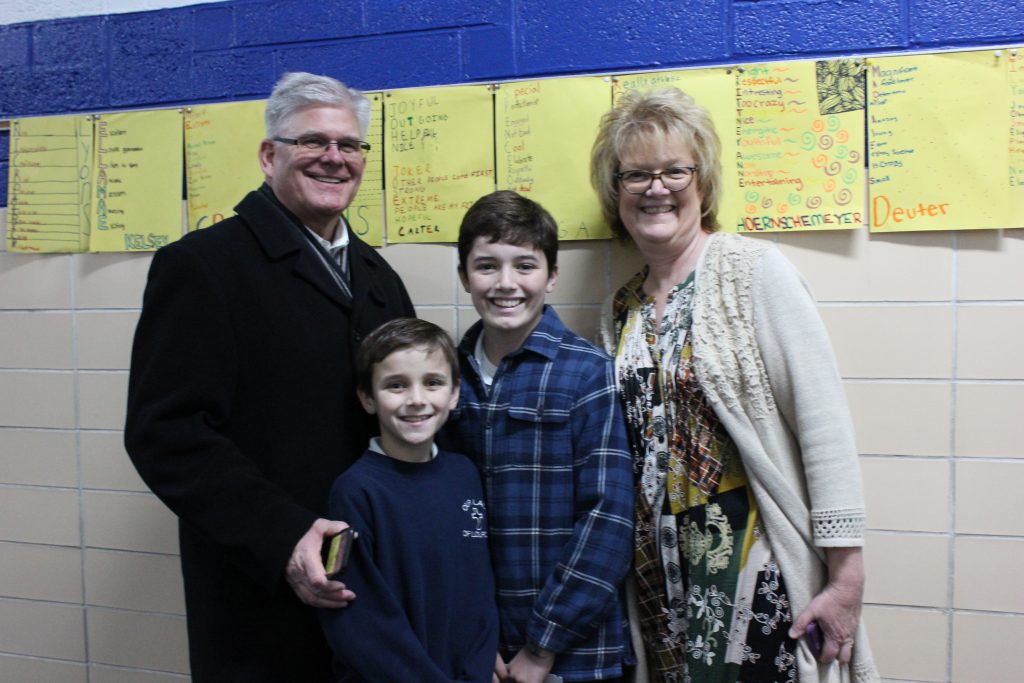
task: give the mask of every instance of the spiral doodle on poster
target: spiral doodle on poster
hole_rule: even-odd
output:
[[[735,207],[737,219],[724,221],[734,223],[738,231],[851,228],[861,224],[861,213],[842,209],[831,200],[841,186],[849,181],[848,168],[857,169],[857,157],[849,151],[862,143],[859,131],[863,128],[863,106],[856,112],[856,98],[863,93],[863,78],[858,89],[856,75],[863,71],[863,65],[852,60],[827,60],[815,63],[753,64],[732,72],[731,78],[735,94],[735,153],[730,149],[727,156],[735,156],[739,188],[746,202]],[[786,105],[779,110],[772,102],[782,99]],[[747,194],[752,187],[760,191],[758,195]]]

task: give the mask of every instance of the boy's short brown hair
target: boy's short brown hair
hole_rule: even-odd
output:
[[[538,203],[513,191],[500,190],[481,197],[469,209],[461,222],[458,239],[459,271],[465,272],[467,257],[478,237],[484,237],[490,243],[502,242],[518,246],[529,245],[543,252],[547,262],[549,272],[554,272],[557,267],[558,235],[557,224],[549,212]]]
[[[358,350],[355,363],[357,387],[367,394],[372,394],[372,381],[373,367],[395,352],[409,348],[424,347],[430,352],[440,350],[450,366],[453,385],[459,385],[460,374],[457,356],[453,340],[448,333],[434,323],[415,318],[396,318],[379,326],[365,338]]]

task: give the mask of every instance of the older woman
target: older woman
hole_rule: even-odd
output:
[[[832,352],[814,302],[802,278],[771,244],[717,232],[716,209],[721,189],[720,146],[707,111],[677,89],[628,93],[604,118],[592,154],[591,178],[613,232],[635,245],[647,264],[607,302],[602,337],[615,362],[633,448],[637,492],[635,547],[631,611],[641,681],[817,681],[877,679],[860,616],[864,576],[861,548],[865,516],[852,426]]]

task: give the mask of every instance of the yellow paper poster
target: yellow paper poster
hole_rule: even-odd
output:
[[[181,180],[183,171],[181,114],[174,109],[98,115],[95,123],[96,139],[94,178],[93,226],[90,238],[90,251],[101,252],[143,251],[156,249],[180,238],[182,231],[182,213]]]
[[[646,72],[634,74],[620,75],[613,78],[613,97],[616,103],[623,93],[632,90],[649,91],[673,87],[689,93],[704,106],[708,108],[707,98],[699,98],[696,92],[691,92],[689,85],[693,82],[688,79],[686,84],[683,79],[699,73],[709,74],[715,72],[724,72],[720,69],[701,69],[699,70],[679,70],[652,72]]]
[[[7,219],[7,250],[14,252],[81,252],[87,248],[90,228],[92,195],[93,125],[91,116],[58,116],[20,119],[11,121]]]
[[[738,203],[738,185],[737,142],[735,135],[730,134],[735,130],[735,106],[734,81],[731,69],[712,68],[645,73],[620,76],[615,79],[615,101],[626,91],[635,90],[649,91],[669,87],[677,88],[693,97],[696,102],[708,110],[721,143],[722,191],[720,195],[718,218],[723,228],[728,229],[732,219],[724,216],[731,216],[737,212],[735,208]]]
[[[1014,143],[1007,59],[992,50],[924,55],[869,59],[868,76],[869,95],[870,229],[878,232],[1015,227],[1024,224],[1024,214],[1011,212],[1011,186],[1016,171],[1009,156]]]
[[[610,230],[604,220],[590,184],[588,160],[601,117],[611,106],[611,88],[607,78],[581,77],[507,83],[498,86],[495,97],[497,142],[497,188],[514,190],[540,203],[552,214],[558,225],[560,240],[610,238]]]
[[[487,86],[456,86],[441,88],[425,88],[394,91],[385,100],[386,209],[388,242],[452,242],[457,240],[458,228],[465,211],[480,197],[494,190],[494,147],[492,94]]]
[[[645,73],[616,77],[616,98],[628,90],[675,87],[686,92],[709,111],[721,144],[722,191],[717,212],[721,229],[732,232],[859,228],[864,222],[863,124],[864,108],[863,65],[853,60],[828,60],[745,65],[733,67]]]
[[[381,93],[363,93],[371,102],[371,117],[366,140],[372,147],[367,154],[363,175],[359,189],[344,215],[352,230],[364,241],[373,246],[381,246],[383,242],[384,214],[383,154],[384,150],[383,135],[383,98]]]
[[[264,179],[258,160],[258,150],[265,133],[263,117],[265,100],[258,100],[219,104],[193,106],[186,113],[184,123],[185,131],[188,210],[188,230],[207,227],[234,214],[233,209],[246,194],[260,186]]]
[[[1024,49],[1018,48],[1007,51],[1008,78],[1010,93],[1010,120],[1008,134],[1008,183],[1010,190],[1010,203],[1011,223],[1013,227],[1024,227]]]
[[[736,139],[737,191],[722,215],[723,229],[737,232],[853,229],[862,227],[865,221],[864,124],[865,107],[864,64],[862,60],[838,59],[822,61],[797,61],[746,65],[732,72],[735,86],[735,126],[725,134]]]

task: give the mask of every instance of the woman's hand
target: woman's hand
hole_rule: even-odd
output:
[[[846,664],[851,660],[855,634],[859,623],[862,604],[864,581],[863,553],[861,547],[825,548],[828,570],[828,584],[810,603],[794,622],[789,632],[791,638],[797,639],[803,636],[807,625],[813,621],[817,622],[824,641],[819,661],[826,664],[836,660],[841,664]]]

